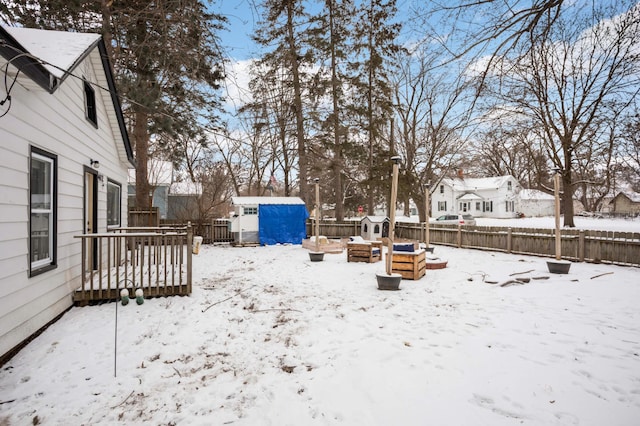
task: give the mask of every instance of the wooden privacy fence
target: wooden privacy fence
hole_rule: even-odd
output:
[[[227,242],[233,242],[233,235],[230,230],[230,221],[227,219],[216,219],[204,222],[191,221],[194,235],[203,237],[203,243],[207,244]],[[161,226],[184,226],[184,224],[178,224],[174,221],[160,220]]]
[[[519,254],[536,255],[550,257],[555,257],[555,230],[530,228],[520,228],[436,225],[432,224],[429,227],[430,243],[466,248],[483,249]],[[640,266],[640,233],[570,229],[562,228],[561,233],[561,257],[566,260],[610,263],[628,266]],[[400,238],[414,239],[420,241],[424,239],[424,224],[413,224],[401,223],[396,225],[396,235]]]
[[[120,290],[126,287],[133,298],[136,289],[142,289],[146,297],[190,294],[192,289],[192,253],[193,235],[191,225],[181,227],[131,227],[114,229],[107,233],[85,234],[75,236],[82,240],[82,278],[81,287],[74,292],[74,302],[82,304],[97,301],[118,299]]]
[[[151,207],[151,210],[137,210],[133,209],[129,210],[128,215],[128,226],[133,227],[160,227],[160,220],[159,211],[158,207]]]

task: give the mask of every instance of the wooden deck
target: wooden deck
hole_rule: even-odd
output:
[[[119,228],[107,233],[79,235],[75,237],[82,239],[82,285],[74,291],[74,301],[77,305],[108,300],[118,300],[120,291],[124,288],[128,289],[131,295],[138,289],[142,289],[145,297],[153,297],[190,294],[192,289],[192,242],[193,238],[191,226],[178,228]]]

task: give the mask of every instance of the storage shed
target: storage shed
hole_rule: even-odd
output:
[[[365,216],[361,221],[361,235],[363,239],[371,241],[375,241],[379,238],[388,237],[390,220],[385,216]]]
[[[235,242],[240,244],[251,243],[258,243],[262,245],[271,245],[281,243],[301,244],[306,237],[306,220],[309,216],[303,200],[298,197],[232,197],[232,205],[235,213],[231,219],[231,229]]]

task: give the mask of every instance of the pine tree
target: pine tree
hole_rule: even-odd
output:
[[[360,130],[366,137],[368,155],[367,168],[368,172],[367,183],[369,187],[368,210],[372,213],[374,206],[374,191],[380,191],[384,186],[380,187],[388,170],[386,157],[394,154],[390,149],[391,141],[383,142],[383,127],[390,125],[393,92],[389,77],[393,69],[393,57],[399,50],[396,40],[402,25],[393,22],[396,11],[395,0],[365,0],[360,5],[353,34],[354,40],[354,56],[349,66],[353,76],[351,82],[354,94],[351,109],[360,119]],[[375,167],[383,164],[382,168]],[[379,158],[383,154],[386,158]]]
[[[262,5],[264,12],[262,20],[259,24],[254,39],[258,44],[264,47],[274,46],[272,50],[266,52],[260,60],[260,65],[275,71],[281,68],[287,71],[279,74],[287,79],[283,84],[288,85],[293,93],[293,98],[290,106],[295,118],[295,135],[297,142],[298,164],[298,175],[300,196],[309,207],[313,202],[308,191],[308,167],[307,148],[305,124],[305,106],[303,100],[304,76],[303,69],[309,58],[303,54],[305,45],[303,37],[306,31],[312,23],[305,11],[302,0],[266,0]]]
[[[104,36],[116,77],[118,91],[123,99],[122,104],[135,147],[137,167],[136,174],[136,205],[144,209],[149,205],[147,168],[150,138],[166,142],[165,151],[175,153],[171,141],[178,135],[198,136],[204,133],[206,127],[213,127],[217,122],[216,112],[220,105],[219,85],[223,78],[223,58],[216,33],[224,26],[225,19],[208,11],[201,0],[163,0],[152,2],[141,0],[103,0],[99,2],[75,0],[17,0],[3,10],[7,20],[27,27],[82,32],[101,32]]]

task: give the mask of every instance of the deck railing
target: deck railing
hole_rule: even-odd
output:
[[[82,239],[82,284],[74,293],[74,303],[85,303],[103,300],[114,300],[120,297],[119,293],[124,288],[128,289],[132,298],[136,289],[142,289],[145,297],[190,294],[192,289],[192,253],[193,235],[191,225],[181,227],[133,227],[112,229],[105,233],[84,234],[75,237]]]

